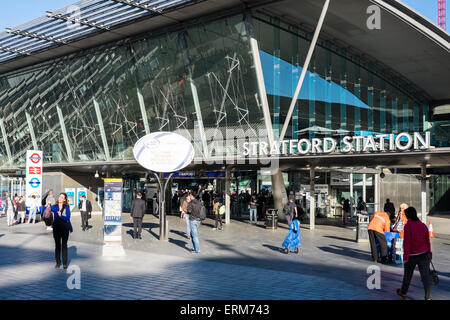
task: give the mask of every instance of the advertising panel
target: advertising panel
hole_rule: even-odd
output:
[[[76,194],[76,189],[74,188],[65,188],[65,192],[67,195],[69,205],[71,212],[75,208],[76,198],[75,200]]]
[[[122,223],[122,203],[123,179],[105,179],[104,196],[104,241],[122,241],[122,229],[121,231]]]
[[[80,204],[81,198],[82,196],[86,196],[87,198],[87,188],[77,188],[77,197],[76,204],[78,208],[79,202]]]
[[[43,156],[43,152],[41,151],[28,150],[26,158],[26,193],[25,197],[27,206],[29,205],[33,195],[35,196],[39,203],[41,203],[42,195],[42,172]]]

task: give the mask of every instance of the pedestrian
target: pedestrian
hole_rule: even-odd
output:
[[[257,213],[258,203],[256,197],[256,195],[252,195],[252,197],[249,204],[250,212],[250,224],[253,223],[253,216],[254,218],[254,223],[256,226],[257,222]]]
[[[221,211],[224,212],[221,209],[223,205],[222,203],[223,201],[222,196],[221,198],[220,194],[217,194],[214,199],[213,202],[213,210],[215,217],[215,227],[212,229],[216,231],[219,226],[219,230],[223,230],[223,225],[221,215],[222,214]]]
[[[62,256],[63,268],[67,270],[68,264],[68,250],[67,246],[69,235],[73,230],[72,225],[70,219],[71,215],[70,208],[68,201],[67,193],[61,193],[58,198],[57,203],[51,207],[51,209],[54,215],[53,228],[53,235],[55,242],[55,254],[56,264],[55,268],[60,268],[61,264],[61,250],[62,252]]]
[[[21,224],[25,224],[26,208],[25,200],[23,196],[20,196],[18,202],[17,201],[18,222],[19,220]]]
[[[405,211],[408,207],[409,206],[405,203],[400,204],[400,208],[396,218],[395,222],[393,226],[393,231],[395,232],[399,232],[400,234],[400,238],[403,239],[404,237],[404,229],[408,221],[407,217],[406,216]]]
[[[29,224],[30,223],[32,218],[33,218],[33,222],[36,223],[36,215],[39,209],[39,203],[35,195],[33,195],[31,201],[30,199],[29,208],[29,215],[27,223]]]
[[[53,190],[49,190],[49,192],[43,197],[42,202],[42,206],[46,206],[49,202],[51,206],[55,204],[56,202],[56,200],[53,194]]]
[[[418,219],[416,210],[414,207],[405,208],[405,214],[409,222],[405,225],[404,232],[404,240],[403,244],[404,252],[403,258],[404,266],[404,275],[402,285],[402,287],[396,291],[403,299],[405,299],[416,265],[418,266],[425,293],[425,300],[431,300],[431,284],[430,265],[432,258],[431,246],[430,242],[429,231],[426,225]]]
[[[18,205],[17,207],[19,200],[19,196],[16,194],[15,194],[12,200],[13,200],[15,207],[14,218],[15,222],[18,222]]]
[[[288,226],[292,223],[294,218],[297,217],[298,219],[298,215],[297,206],[295,203],[295,199],[294,196],[290,196],[288,206],[289,206],[288,211],[289,209],[289,215],[290,221],[288,221]]]
[[[156,216],[158,216],[158,209],[159,209],[157,193],[155,193],[152,199],[153,201],[153,214]]]
[[[384,205],[384,212],[388,213],[390,218],[391,224],[393,224],[394,226],[395,220],[395,207],[393,203],[389,201],[391,200],[389,199],[390,198],[386,199],[386,203]]]
[[[182,214],[185,219],[186,223],[186,237],[191,240],[190,218],[190,216],[188,212],[188,205],[190,201],[189,191],[187,189],[184,197],[183,195],[183,198],[181,206],[182,210]]]
[[[357,207],[356,209],[358,213],[367,214],[367,206],[365,202],[364,202],[362,197],[358,197]]]
[[[187,208],[187,211],[189,215],[190,229],[192,243],[193,249],[192,251],[196,253],[200,253],[200,246],[198,234],[198,228],[201,222],[200,214],[202,205],[200,201],[196,197],[194,193],[189,194],[190,201]]]
[[[292,222],[289,226],[289,232],[282,245],[284,250],[284,253],[289,254],[287,253],[291,252],[299,253],[299,247],[301,243],[300,228],[300,222],[298,218],[298,216],[295,216]]]
[[[54,218],[52,213],[51,208],[53,204],[51,202],[47,201],[47,202],[43,211],[42,215],[44,222],[46,226],[46,231],[51,231],[53,230],[52,226]],[[48,198],[46,199],[48,200]]]
[[[89,220],[92,210],[92,206],[91,202],[87,199],[85,195],[83,195],[79,204],[78,207],[80,211],[81,219],[81,223],[82,231],[84,231],[89,228],[88,220]]]
[[[14,217],[15,207],[14,203],[10,197],[8,196],[6,200],[5,207],[4,211],[5,210],[7,217],[7,223],[8,227],[12,226],[14,223]]]
[[[349,199],[342,198],[343,204],[343,222],[344,226],[346,226],[348,222],[348,217],[350,213],[351,207],[350,208],[350,203]]]
[[[376,262],[386,263],[388,256],[388,251],[386,238],[384,232],[390,232],[390,223],[389,216],[384,212],[377,211],[374,214],[368,226],[368,231],[371,249],[372,257],[373,261]],[[381,259],[379,259],[378,252],[376,244],[376,240],[378,240],[380,247],[381,255]]]
[[[132,203],[131,212],[131,216],[133,220],[134,231],[133,234],[133,239],[142,239],[141,235],[143,218],[145,214],[146,208],[146,203],[142,198],[142,194],[138,193],[136,198]]]

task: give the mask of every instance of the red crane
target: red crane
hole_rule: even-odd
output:
[[[446,0],[438,0],[438,24],[442,29],[446,30]]]

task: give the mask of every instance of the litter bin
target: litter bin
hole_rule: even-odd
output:
[[[266,216],[266,220],[265,223],[266,229],[277,229],[278,223],[278,210],[276,209],[269,209],[267,212]]]
[[[359,214],[357,216],[357,225],[356,242],[369,242],[368,228],[369,222],[369,215]]]

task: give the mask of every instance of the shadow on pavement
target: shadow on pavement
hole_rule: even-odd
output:
[[[334,239],[339,240],[353,242],[353,243],[356,241],[348,238],[344,238],[335,236],[323,236],[326,238]]]
[[[263,247],[265,247],[269,249],[277,252],[281,252],[283,251],[282,248],[266,244],[263,244]]]
[[[168,239],[169,243],[172,243],[184,249],[189,252],[191,252],[191,250],[187,245],[187,243],[181,240],[177,240],[170,238]]]
[[[180,236],[186,239],[188,239],[185,232],[183,232],[176,230],[170,230],[170,232]]]
[[[345,256],[356,259],[364,260],[368,262],[372,262],[371,256],[372,255],[368,252],[356,249],[353,249],[346,247],[334,245],[329,246],[331,247],[318,247],[318,250],[319,249],[326,252]]]

